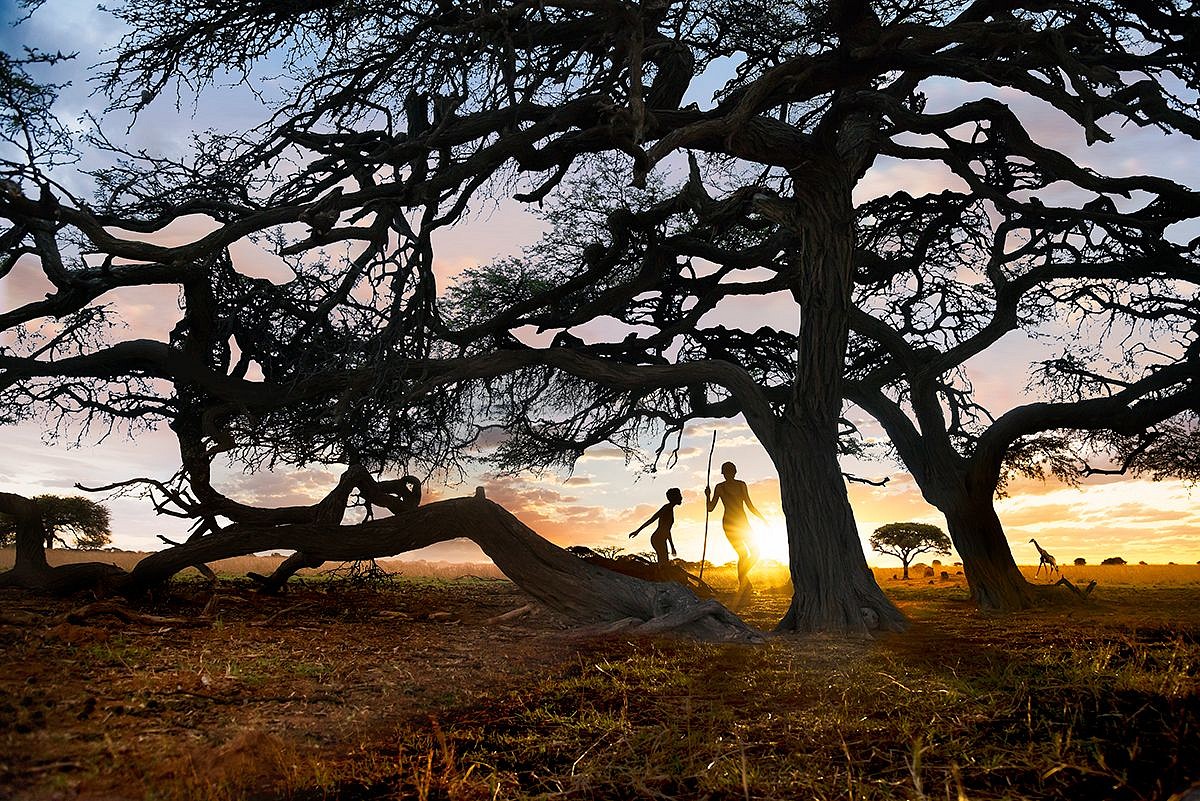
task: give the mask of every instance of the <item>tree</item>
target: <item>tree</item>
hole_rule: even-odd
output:
[[[938,227],[914,225],[920,235],[873,226],[874,239],[893,243],[892,257],[897,263],[883,286],[908,283],[921,291],[898,294],[869,285],[860,289],[860,308],[848,362],[847,396],[879,421],[926,499],[943,511],[974,595],[984,608],[1002,610],[1029,607],[1040,595],[1018,571],[992,501],[1014,475],[1043,478],[1049,473],[1073,483],[1091,474],[1116,472],[1187,476],[1196,466],[1186,447],[1200,395],[1200,334],[1195,325],[1200,274],[1189,245],[1164,240],[1158,208],[1171,207],[1181,221],[1192,217],[1193,192],[1152,178],[1102,179],[1091,172],[1070,179],[1101,194],[1097,200],[1072,209],[1037,202],[998,217],[958,196],[930,198],[926,217],[949,213],[963,217],[938,238]],[[1062,354],[1037,365],[1030,382],[1042,397],[1006,410],[984,407],[972,389],[964,366],[1007,332],[1020,328],[1036,333],[1057,327],[1071,334],[1060,335]],[[1130,179],[1160,188],[1162,194],[1140,209],[1116,215],[1114,201]],[[1094,466],[1092,457],[1116,459],[1113,469]],[[1050,171],[1029,187],[1057,180]],[[1019,231],[1020,248],[1005,247]],[[975,269],[981,280],[961,279]],[[938,254],[918,258],[921,247]],[[878,209],[875,220],[892,219]]]
[[[1101,563],[1103,565],[1124,565],[1128,562],[1123,558],[1118,556],[1114,557],[1105,558]]]
[[[1107,140],[1106,120],[1197,134],[1190,96],[1196,91],[1190,14],[1171,5],[1123,2],[914,4],[905,2],[798,4],[452,2],[292,4],[263,19],[255,7],[130,1],[115,12],[132,28],[114,57],[107,84],[115,105],[138,111],[175,81],[200,88],[229,73],[252,79],[258,63],[283,64],[290,82],[267,123],[249,135],[203,137],[189,160],[126,153],[100,175],[96,204],[65,197],[26,169],[0,211],[13,222],[14,242],[37,251],[56,293],[0,320],[7,327],[58,314],[98,314],[89,303],[123,284],[182,284],[187,314],[171,343],[128,342],[97,348],[73,338],[55,340],[70,355],[31,348],[4,359],[8,383],[46,403],[82,396],[86,413],[165,417],[179,434],[189,493],[165,482],[154,489],[213,532],[218,515],[238,522],[312,520],[313,510],[254,510],[214,492],[206,470],[213,450],[267,463],[395,464],[397,443],[430,441],[430,462],[444,464],[459,438],[434,434],[480,394],[538,427],[538,408],[495,394],[502,375],[535,375],[563,397],[554,412],[583,435],[560,448],[630,436],[649,421],[669,428],[696,414],[743,413],[777,467],[787,522],[794,596],[781,630],[860,630],[868,619],[896,629],[903,619],[868,575],[838,463],[847,343],[855,318],[855,285],[896,274],[890,244],[861,248],[853,192],[881,158],[940,163],[964,178],[972,202],[1017,227],[1045,233],[1063,225],[1062,204],[1048,206],[1037,190],[1065,181],[1092,198],[1068,207],[1088,224],[1111,220],[1108,195],[1150,197],[1132,226],[1150,243],[1163,241],[1164,227],[1194,214],[1193,194],[1162,178],[1099,178],[1033,138],[1003,104],[979,93],[982,86],[1036,98],[1067,116],[1090,142]],[[629,182],[651,188],[684,151],[699,154],[684,186],[635,213],[609,215],[603,237],[579,249],[571,271],[527,274],[514,303],[491,303],[469,320],[445,316],[433,267],[433,234],[457,221],[485,192],[540,203],[587,167],[627,156]],[[687,333],[722,297],[787,292],[800,309],[798,330],[789,336]],[[298,280],[274,290],[238,275],[225,249],[252,235],[292,261]],[[977,537],[957,521],[950,526],[977,587],[1007,575],[994,531]],[[206,215],[217,230],[177,247],[148,244],[112,231],[152,231],[187,214]],[[580,345],[566,329],[604,317],[654,323],[652,336]],[[739,64],[709,108],[683,101],[709,69],[734,53]],[[969,82],[966,101],[930,111],[922,86],[946,78]],[[64,229],[86,244],[92,263],[66,269],[52,235]],[[559,331],[558,347],[529,347],[517,334],[528,326]],[[888,213],[895,224],[930,204],[895,192]],[[1012,441],[999,436],[981,463],[985,481]],[[157,397],[138,382],[173,381],[172,397]],[[949,485],[965,478],[957,464],[935,474]],[[773,346],[757,368],[745,366],[764,340]],[[97,397],[95,383],[115,379],[116,397]],[[918,235],[914,273],[922,277],[926,251]],[[251,360],[262,366],[266,382],[245,380]],[[343,261],[327,256],[340,241],[354,245]],[[596,394],[568,397],[580,385],[561,376],[584,380]],[[1027,434],[1020,414],[1003,431]]]
[[[91,550],[100,549],[111,542],[110,519],[109,510],[104,506],[81,496],[60,496],[48,494],[34,497],[32,501],[37,505],[43,528],[45,547],[50,549],[56,541],[65,547]],[[11,547],[16,541],[18,524],[15,517],[0,513],[0,547]],[[72,537],[69,543],[65,536]]]
[[[872,549],[880,553],[894,556],[903,562],[903,579],[907,581],[909,577],[908,568],[913,558],[922,553],[931,552],[950,554],[951,543],[949,537],[936,525],[911,522],[888,523],[876,529],[871,536],[870,543]]]

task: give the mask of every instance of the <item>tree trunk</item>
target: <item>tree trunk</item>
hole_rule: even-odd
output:
[[[906,559],[903,562],[903,580],[908,582],[909,578],[909,563]]]
[[[843,402],[842,384],[852,296],[854,238],[851,178],[840,155],[831,151],[827,158],[793,174],[796,191],[795,203],[776,211],[793,237],[782,269],[800,311],[793,393],[784,416],[763,439],[779,473],[782,503],[787,525],[794,600],[776,631],[816,631],[859,632],[875,628],[898,630],[905,627],[905,618],[884,595],[867,566],[838,459],[838,424]]]
[[[232,525],[224,530],[146,557],[132,570],[125,590],[133,595],[163,581],[192,564],[273,549],[294,549],[315,560],[348,561],[386,557],[451,539],[466,538],[476,542],[509,579],[534,598],[577,623],[617,625],[614,631],[647,634],[670,630],[710,641],[761,642],[762,636],[714,600],[703,601],[688,589],[674,582],[647,582],[588,564],[536,534],[500,506],[479,496],[441,501],[390,517],[350,526],[295,524],[274,526]]]
[[[0,512],[12,518],[16,526],[15,560],[13,568],[3,575],[4,584],[11,586],[25,586],[25,582],[35,582],[48,576],[50,569],[45,556],[44,545],[45,534],[41,513],[36,502],[31,499],[11,493],[0,493]]]
[[[992,611],[1012,611],[1028,608],[1037,600],[1034,586],[1027,582],[1017,567],[1000,521],[994,507],[991,493],[969,493],[963,490],[959,497],[939,505],[946,517],[949,535],[963,562],[963,569],[973,598],[981,609]]]
[[[789,458],[778,462],[782,506],[787,521],[793,600],[786,614],[776,627],[776,631],[802,631],[861,632],[873,629],[899,631],[907,627],[906,619],[882,592],[866,562],[841,472],[828,432],[809,431],[810,435],[820,434],[820,442],[806,445],[796,444],[788,450]]]

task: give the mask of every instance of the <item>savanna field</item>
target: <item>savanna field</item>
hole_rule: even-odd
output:
[[[5,669],[0,677],[0,797],[27,799],[695,798],[940,799],[1062,798],[1169,799],[1200,779],[1200,566],[1141,565],[1064,568],[1076,583],[1099,582],[1091,599],[1003,617],[983,615],[970,604],[959,576],[894,580],[892,568],[875,570],[882,585],[913,622],[908,633],[869,639],[785,637],[760,646],[722,646],[677,639],[581,638],[489,568],[384,563],[400,573],[380,586],[362,586],[317,573],[302,576],[282,597],[260,597],[234,571],[271,569],[276,559],[215,566],[223,575],[215,595],[187,574],[131,623],[98,609],[7,592],[0,610]],[[787,607],[786,575],[760,570],[746,620],[768,630]],[[717,588],[734,586],[728,568],[705,572]],[[209,624],[187,626],[206,610]]]

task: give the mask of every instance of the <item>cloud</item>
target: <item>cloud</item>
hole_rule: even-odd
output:
[[[310,505],[321,500],[336,486],[340,472],[332,469],[313,468],[281,472],[264,471],[250,474],[229,474],[215,477],[214,484],[215,488],[232,498],[246,504],[269,507],[298,506]]]
[[[600,446],[588,449],[579,460],[580,462],[591,461],[614,460],[627,461],[624,452],[617,448]]]
[[[574,475],[566,480],[564,484],[568,486],[595,486],[597,485],[592,476],[586,475]]]

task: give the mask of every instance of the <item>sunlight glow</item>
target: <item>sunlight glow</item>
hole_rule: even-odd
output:
[[[752,518],[751,524],[754,531],[754,540],[762,559],[772,559],[787,564],[789,556],[788,540],[785,521],[781,517],[777,517],[767,514],[767,523]]]

